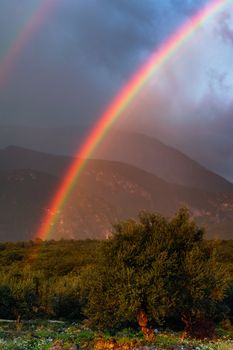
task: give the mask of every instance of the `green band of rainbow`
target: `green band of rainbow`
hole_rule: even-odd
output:
[[[194,33],[200,26],[224,7],[233,1],[233,0],[213,0],[189,20],[174,34],[154,53],[150,57],[148,61],[144,64],[120,91],[101,117],[88,137],[86,141],[78,152],[77,157],[67,172],[57,192],[49,205],[49,209],[35,237],[43,239],[49,239],[59,217],[59,214],[62,210],[72,190],[81,174],[86,163],[93,153],[97,146],[114,123],[148,81],[174,54]]]

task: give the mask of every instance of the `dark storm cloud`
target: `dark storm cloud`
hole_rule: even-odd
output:
[[[74,1],[60,1],[55,12],[32,39],[19,58],[16,67],[8,80],[8,86],[4,88],[0,95],[1,107],[1,117],[28,123],[36,121],[43,123],[47,119],[52,123],[60,122],[69,123],[78,121],[75,119],[95,119],[110,99],[148,53],[160,40],[158,26],[153,18],[159,17],[157,8],[151,12],[152,2],[144,3],[137,1],[132,1],[131,5],[125,2],[106,1]],[[1,32],[5,39],[9,39],[9,46],[12,40],[12,33],[16,35],[19,25],[23,23],[21,12],[29,1],[22,1],[22,8],[16,5],[15,1],[8,1],[1,2],[0,21]],[[26,11],[28,16],[32,12],[32,7]],[[7,45],[3,45],[3,51]],[[14,10],[19,8],[19,12]]]
[[[68,29],[69,33],[74,34],[69,37],[70,41],[69,47],[71,47],[75,50],[81,47],[83,53],[88,63],[103,66],[114,73],[119,73],[122,77],[127,76],[137,68],[162,41],[178,27],[187,16],[191,16],[202,5],[208,1],[204,0],[189,3],[185,0],[171,0],[155,2],[154,0],[140,1],[142,0],[101,0],[97,1],[89,0],[82,0],[78,3],[70,0],[67,7],[67,3],[62,6],[61,14],[61,20]]]
[[[123,1],[99,0],[101,1],[86,0],[84,6],[82,1],[77,5],[72,6],[72,0],[68,8],[65,4],[66,10],[61,9],[62,16],[61,20],[69,32],[73,34],[69,38],[69,45],[76,53],[80,50],[87,64],[104,67],[114,73],[123,76],[129,75],[151,50],[153,50],[162,39],[162,30],[163,32],[162,20],[165,16],[163,6],[154,6],[152,1]]]
[[[0,118],[6,117],[13,122],[16,118],[18,123],[71,123],[95,120],[118,90],[137,68],[156,48],[184,19],[184,15],[191,14],[198,7],[193,3],[179,0],[156,2],[152,0],[143,1],[139,0],[58,0],[56,9],[52,15],[46,19],[38,32],[32,38],[18,59],[17,67],[12,69],[7,88],[0,92]],[[23,24],[31,15],[40,2],[39,0],[22,0],[19,7],[18,0],[2,0],[0,6],[0,38],[2,34],[6,43],[2,48],[2,52],[9,46]]]

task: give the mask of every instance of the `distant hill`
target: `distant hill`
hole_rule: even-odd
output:
[[[64,174],[69,165],[72,163],[73,159],[72,157],[64,156],[60,156],[49,154],[28,149],[15,146],[9,146],[4,149],[0,149],[0,170],[5,170],[28,169],[32,169],[41,172],[43,172],[60,177]]]
[[[184,205],[190,208],[195,219],[200,223],[208,227],[208,237],[233,238],[233,195],[224,193],[212,193],[169,183],[153,175],[135,167],[118,162],[99,160],[90,160],[70,198],[60,216],[53,238],[81,239],[88,238],[104,238],[110,234],[112,224],[121,219],[136,216],[140,210],[151,210],[160,212],[166,215],[173,214],[179,207]],[[33,238],[43,216],[48,208],[48,204],[59,184],[61,175],[68,164],[72,159],[54,156],[12,147],[0,152],[0,240],[19,240]],[[21,164],[34,166],[43,170],[24,169],[16,169]],[[44,173],[49,170],[50,174]],[[4,170],[4,166],[9,168]]]
[[[41,218],[48,203],[57,186],[57,179],[50,175],[30,170],[18,170],[16,171],[0,171],[0,240],[5,241],[27,240],[33,238],[40,222]]]
[[[111,130],[96,151],[93,158],[98,159],[112,160],[126,163],[137,167],[148,172],[152,173],[168,182],[213,192],[233,192],[233,184],[226,180],[222,177],[210,171],[206,168],[176,149],[166,145],[158,140],[139,133],[126,132],[117,130]],[[39,128],[0,126],[0,149],[10,145],[16,145],[24,148],[31,149],[46,153],[71,156],[74,155],[84,139],[88,129],[82,126],[78,127],[48,128]],[[36,169],[51,172],[51,168],[56,167],[54,163],[50,166],[50,160],[46,163],[49,169],[32,168]],[[10,154],[10,148],[6,153]],[[10,167],[10,159],[4,162],[9,162]],[[31,158],[28,153],[27,158]],[[61,167],[58,163],[57,167]],[[31,161],[33,162],[32,156]]]
[[[217,192],[229,192],[233,193],[233,184],[222,177],[210,171],[206,168],[190,158],[183,153],[171,147],[164,144],[158,140],[142,134],[119,131],[114,131],[109,133],[103,142],[98,148],[94,156],[99,159],[114,160],[130,164],[153,174],[171,183],[178,184],[189,187],[196,188],[206,191]]]
[[[65,232],[79,232],[79,227],[87,227],[81,233],[89,235],[91,231],[95,235],[90,237],[95,239],[97,230],[101,239],[111,231],[111,223],[115,223],[117,220],[130,217],[135,217],[140,210],[150,210],[159,212],[169,216],[183,206],[189,207],[193,215],[199,224],[204,225],[207,229],[209,237],[215,237],[228,239],[233,237],[233,195],[207,192],[195,189],[190,189],[183,186],[170,184],[153,175],[134,167],[120,163],[103,161],[90,161],[84,173],[79,182],[79,186],[74,190],[70,200],[63,213],[64,216],[62,222],[66,220],[73,225],[77,212],[82,213],[77,229],[71,228]],[[217,229],[221,227],[221,231]]]

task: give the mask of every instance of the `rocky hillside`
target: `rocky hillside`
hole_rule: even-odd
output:
[[[130,217],[135,217],[140,210],[151,210],[160,212],[167,215],[174,213],[181,206],[188,206],[197,220],[208,228],[208,237],[233,238],[233,196],[229,194],[207,192],[178,185],[170,184],[151,174],[126,164],[115,162],[94,160],[89,162],[85,170],[60,216],[58,224],[53,233],[53,239],[65,238],[70,239],[99,238],[106,238],[111,232],[112,225],[118,220]],[[28,169],[24,170],[9,170],[0,172],[0,187],[1,191],[0,200],[0,240],[19,240],[33,238],[41,219],[48,208],[48,204],[58,186],[60,179],[53,175],[33,170]]]

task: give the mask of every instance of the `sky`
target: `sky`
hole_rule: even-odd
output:
[[[48,127],[74,125],[83,125],[94,126],[108,104],[131,76],[162,43],[185,21],[209,1],[205,0],[70,0],[47,0],[55,3],[54,7],[45,17],[37,30],[27,41],[11,66],[4,81],[0,83],[0,125],[19,125]],[[233,70],[232,66],[233,48],[233,0],[224,12],[220,13],[205,24],[195,35],[161,70],[145,87],[130,109],[123,114],[118,123],[119,127],[142,132],[158,138],[166,143],[176,147],[216,172],[233,181]],[[41,3],[41,0],[0,0],[0,67],[10,49]]]

